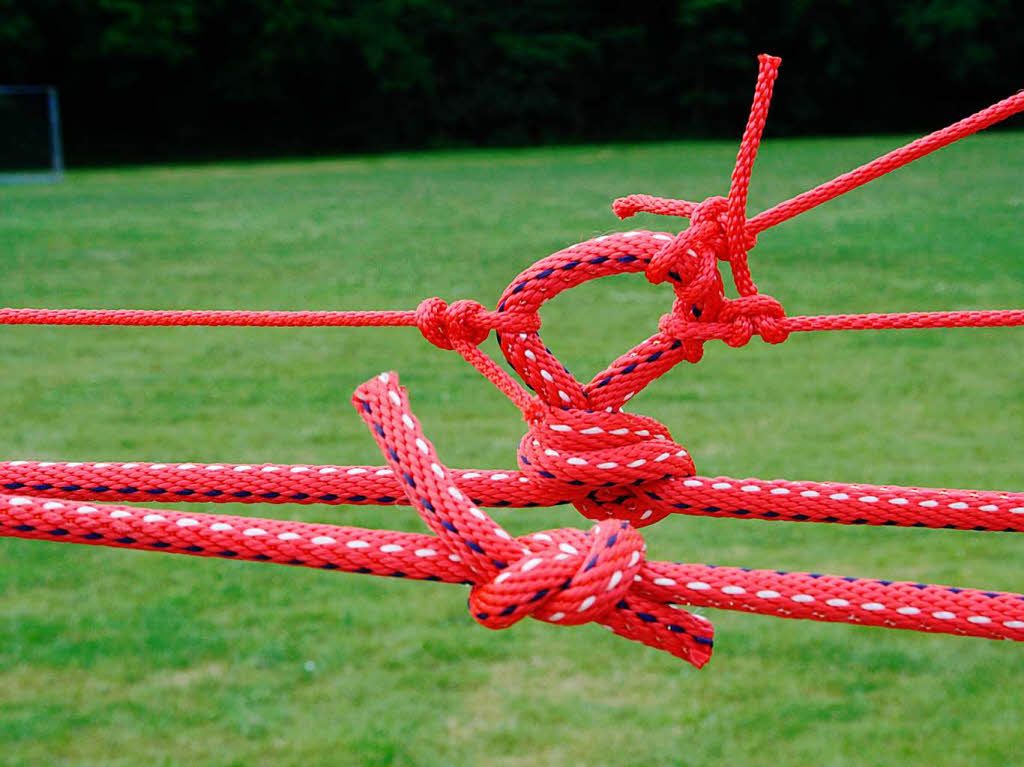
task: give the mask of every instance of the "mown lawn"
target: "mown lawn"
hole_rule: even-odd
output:
[[[564,630],[530,621],[493,633],[471,621],[461,588],[273,566],[4,539],[0,546],[0,763],[7,765],[442,765],[1001,765],[1020,761],[1024,649],[1018,645],[707,611],[718,627],[716,656],[704,671],[591,626]],[[570,242],[621,228],[607,205],[617,195],[638,191],[695,198],[725,192],[736,146],[731,142],[454,153],[335,160],[73,172],[62,185],[0,189],[0,303],[12,307],[411,308],[423,297],[475,298],[491,305],[519,269]],[[354,386],[383,369],[398,369],[429,434],[451,466],[511,467],[522,424],[513,407],[455,355],[434,349],[411,329],[140,329],[1,327],[0,454],[8,458],[337,463],[382,462],[348,400]],[[660,418],[692,452],[702,473],[1023,490],[1024,335],[1014,329],[807,335],[775,348],[756,342],[738,351],[713,343],[701,365],[680,367],[635,398],[630,408]],[[794,313],[1024,306],[1024,133],[981,135],[764,235],[751,261],[759,284]],[[652,557],[1022,589],[1021,541],[1009,535],[677,517],[648,531]],[[671,296],[635,275],[589,284],[559,298],[544,310],[545,338],[581,378],[654,329]],[[767,141],[755,171],[752,212],[887,150],[903,139]],[[216,510],[420,530],[410,509],[219,505]],[[495,512],[513,532],[582,522],[572,509]],[[642,216],[636,226],[673,227],[677,222]]]

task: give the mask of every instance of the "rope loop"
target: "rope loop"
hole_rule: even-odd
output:
[[[666,428],[653,418],[619,411],[595,411],[553,407],[538,403],[529,414],[529,429],[521,441],[518,454],[520,469],[532,479],[573,500],[574,505],[586,518],[603,520],[612,517],[628,520],[637,527],[653,524],[671,512],[671,508],[659,502],[656,486],[663,481],[694,476],[696,469],[688,452],[674,441]]]

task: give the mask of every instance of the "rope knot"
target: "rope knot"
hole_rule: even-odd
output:
[[[453,350],[455,342],[462,342],[476,347],[486,339],[492,327],[485,321],[490,313],[481,303],[470,300],[459,300],[450,305],[439,297],[432,297],[421,302],[416,311],[416,323],[423,336],[433,345],[446,350]]]
[[[745,214],[751,173],[761,138],[780,61],[777,57],[762,55],[759,59],[759,71],[753,104],[734,167],[728,197],[712,196],[698,204],[646,195],[633,195],[616,201],[612,206],[617,215],[625,217],[642,210],[659,214],[688,216],[691,224],[653,256],[646,270],[648,280],[656,284],[674,278],[677,297],[675,311],[681,321],[714,322],[724,300],[721,275],[718,269],[718,260],[729,262],[736,288],[741,297],[758,293],[747,263],[747,253],[756,246],[756,230]],[[698,344],[690,343],[686,349],[685,359],[696,362],[702,355]]]
[[[718,321],[733,326],[723,340],[732,347],[744,346],[754,334],[760,335],[765,342],[773,344],[783,343],[788,337],[789,331],[778,321],[786,317],[783,306],[773,297],[761,294],[755,294],[725,301],[719,312]]]
[[[718,224],[723,234],[725,230],[725,217],[728,211],[728,200],[721,196],[710,196],[695,206],[690,218],[692,226],[699,226],[703,224]]]
[[[573,625],[604,620],[626,597],[643,565],[646,546],[640,533],[626,521],[609,519],[598,523],[589,531],[565,528],[535,533],[522,539],[528,549],[520,559],[501,571],[491,580],[479,583],[471,589],[469,604],[474,619],[488,628],[504,629],[529,615],[546,622]]]
[[[706,199],[696,206],[691,217],[691,226],[704,226],[709,233],[708,241],[714,248],[719,259],[731,262],[737,259],[743,259],[757,244],[757,236],[747,225],[747,221],[741,211],[737,217],[729,200],[725,197],[715,196]]]
[[[522,471],[537,481],[551,484],[573,499],[574,506],[590,519],[620,518],[640,527],[655,523],[672,511],[660,502],[656,491],[656,483],[666,480],[694,476],[695,466],[687,451],[673,441],[667,429],[655,419],[619,411],[591,411],[540,405],[534,407],[529,415],[529,428],[519,446],[519,464]]]
[[[719,196],[712,196],[688,209],[690,225],[662,248],[652,259],[646,271],[647,279],[656,285],[673,276],[680,282],[691,282],[696,274],[695,265],[701,261],[702,254],[713,254],[712,263],[717,271],[717,260],[743,264],[748,252],[756,246],[757,241],[756,234],[748,228],[745,217],[732,215],[729,199]]]
[[[409,408],[407,393],[394,373],[384,373],[357,388],[353,402],[388,460],[389,467],[400,480],[406,496],[435,535],[418,537],[415,557],[435,564],[424,571],[406,559],[401,576],[427,572],[436,579],[439,566],[447,579],[471,584],[470,607],[476,620],[489,628],[504,628],[529,615],[550,623],[577,624],[596,621],[622,636],[667,651],[700,667],[711,657],[713,630],[708,620],[674,608],[671,603],[681,601],[663,582],[662,564],[645,561],[646,546],[639,532],[625,519],[605,519],[588,531],[561,528],[514,539],[460,490],[451,471],[443,465]],[[652,425],[651,419],[641,419],[632,425]]]

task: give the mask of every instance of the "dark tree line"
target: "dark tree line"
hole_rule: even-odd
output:
[[[1024,4],[1017,0],[787,0],[685,0],[648,2],[403,0],[0,0],[0,80],[53,83],[60,88],[68,153],[71,163],[366,150],[409,147],[621,140],[740,134],[751,94],[758,52],[768,51],[785,57],[771,123],[772,134],[915,130],[949,121],[1024,86]]]

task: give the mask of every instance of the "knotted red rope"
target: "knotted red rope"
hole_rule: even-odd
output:
[[[746,205],[753,166],[767,117],[773,88],[782,59],[762,54],[754,98],[732,175],[728,198],[710,197],[698,204],[637,195],[617,200],[612,207],[621,219],[642,211],[666,215],[681,215],[690,218],[690,225],[653,256],[645,271],[648,280],[656,284],[674,279],[675,301],[672,314],[664,316],[659,326],[662,332],[682,340],[683,356],[687,361],[696,362],[702,357],[703,338],[686,330],[689,325],[719,323],[733,326],[720,336],[731,346],[742,346],[756,333],[771,343],[783,342],[789,334],[774,321],[786,316],[780,303],[773,298],[758,295],[747,261],[748,252],[756,245],[756,234],[748,227]],[[717,263],[728,261],[739,299],[727,299]]]
[[[552,530],[530,536],[527,542],[514,539],[461,491],[450,471],[442,464],[410,411],[406,390],[398,385],[397,374],[387,372],[358,388],[353,400],[412,504],[437,537],[439,550],[459,567],[463,579],[473,584],[469,602],[474,619],[490,628],[506,628],[529,614],[545,622],[573,625],[596,621],[621,635],[667,651],[700,666],[710,657],[712,629],[707,621],[653,600],[644,585],[653,578],[645,563],[643,539],[628,522],[616,519],[602,521],[588,532],[571,529]]]
[[[2,488],[40,496],[0,496],[0,535],[219,556],[471,584],[470,611],[485,626],[502,629],[529,615],[559,625],[599,622],[618,633],[701,665],[710,657],[712,628],[706,620],[671,607],[684,603],[785,616],[1024,640],[1024,596],[912,583],[648,561],[638,528],[672,514],[1024,532],[1024,494],[698,477],[690,456],[657,421],[620,409],[644,386],[683,360],[697,362],[711,338],[739,347],[755,336],[779,344],[791,333],[812,330],[1008,326],[1024,324],[1024,310],[787,317],[778,300],[758,293],[747,260],[760,232],[1023,109],[1023,92],[747,220],[748,190],[780,60],[762,55],[754,99],[726,197],[711,197],[699,203],[636,194],[616,201],[612,208],[622,218],[641,212],[687,217],[690,225],[676,235],[641,231],[602,236],[557,252],[526,269],[508,286],[494,312],[474,301],[424,300],[415,311],[291,312],[3,309],[0,324],[39,324],[338,326],[415,326],[435,346],[456,351],[508,396],[528,424],[517,455],[521,472],[451,471],[441,463],[412,413],[395,374],[384,374],[358,389],[354,402],[388,460],[388,467],[34,462],[0,462]],[[560,292],[600,276],[634,272],[672,286],[676,299],[655,333],[584,385],[567,371],[539,337],[541,305]],[[50,498],[87,500],[117,498],[267,502],[412,504],[433,532],[434,536],[282,521],[72,504]],[[567,502],[598,523],[588,532],[564,528],[512,539],[479,506],[553,505]],[[479,347],[493,329],[505,358],[534,394],[524,388]],[[728,262],[737,297],[727,297],[719,263]]]
[[[536,409],[519,447],[519,464],[524,474],[548,497],[568,498],[585,517],[598,520],[611,517],[628,520],[637,527],[653,524],[673,512],[671,506],[661,500],[661,495],[670,492],[667,486],[695,475],[694,463],[686,450],[672,440],[666,429],[654,419],[618,411],[583,411],[548,406]]]
[[[415,323],[427,341],[442,349],[453,350],[459,344],[477,347],[485,340],[491,331],[500,329],[506,332],[536,332],[540,326],[540,317],[536,314],[502,314],[490,311],[477,301],[463,300],[449,304],[441,299],[434,297],[422,301],[415,313]]]
[[[562,626],[598,621],[622,636],[665,650],[700,667],[711,657],[713,629],[706,619],[670,607],[674,605],[699,605],[800,618],[996,638],[1024,640],[1024,596],[1000,592],[803,573],[649,561],[640,535],[626,520],[603,520],[588,532],[563,527],[513,539],[474,503],[462,488],[470,473],[450,471],[439,459],[410,409],[406,393],[392,372],[359,387],[353,401],[389,461],[388,475],[436,535],[264,519],[85,504],[0,494],[0,535],[295,565],[395,577],[471,584],[470,609],[475,619],[490,628],[504,628],[529,615]]]

